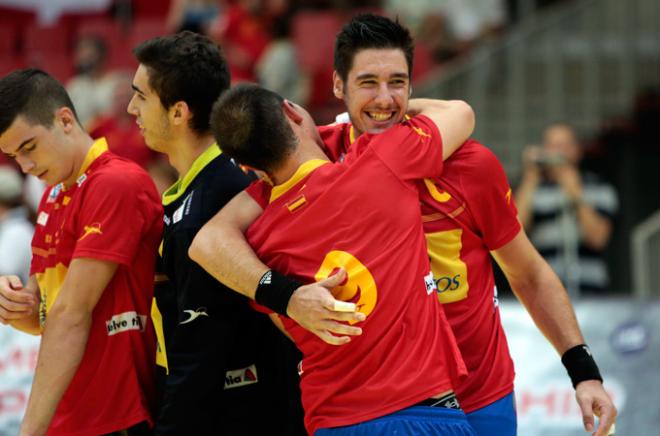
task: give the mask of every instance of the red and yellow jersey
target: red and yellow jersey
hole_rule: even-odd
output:
[[[301,166],[290,180],[271,189],[259,182],[247,191],[262,204],[269,203],[263,213],[247,231],[246,236],[258,255],[269,267],[307,283],[325,278],[342,266],[348,273],[348,281],[333,291],[338,299],[355,302],[368,319],[360,324],[364,333],[343,346],[329,345],[288,318],[282,318],[285,326],[304,355],[301,368],[301,385],[306,427],[311,435],[316,429],[354,424],[388,414],[450,389],[466,372],[452,334],[436,296],[425,246],[416,181],[440,172],[442,167],[442,146],[437,127],[425,117],[417,117],[390,130],[387,135],[365,135],[358,140],[342,164],[332,164],[327,161],[310,161]],[[410,153],[401,157],[398,143],[410,144]]]
[[[93,145],[87,155],[76,183],[65,189],[61,183],[46,191],[39,207],[37,223],[32,245],[33,256],[31,272],[37,279],[41,294],[40,320],[43,325],[61,289],[72,258],[91,258],[118,263],[118,268],[94,309],[88,342],[83,358],[55,413],[47,434],[68,435],[104,434],[123,429],[142,421],[152,421],[150,407],[155,394],[153,374],[156,343],[149,312],[153,291],[155,256],[162,230],[162,208],[158,194],[147,173],[135,164],[108,152],[105,140],[100,138]]]
[[[521,229],[511,191],[503,168],[493,153],[477,141],[469,140],[446,161],[442,175],[417,182],[431,267],[438,290],[438,298],[442,303],[469,372],[468,378],[457,387],[457,395],[464,410],[470,412],[485,406],[513,391],[514,369],[500,319],[490,253],[514,239]],[[352,125],[345,123],[336,125],[319,127],[319,132],[326,146],[326,153],[334,160],[342,160],[355,140]]]

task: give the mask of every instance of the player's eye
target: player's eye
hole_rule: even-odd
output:
[[[37,144],[35,143],[30,144],[32,145],[28,145],[23,148],[23,151],[27,152],[31,152],[32,151],[36,148]]]

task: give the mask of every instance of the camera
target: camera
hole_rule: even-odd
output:
[[[558,166],[563,164],[566,162],[566,158],[564,156],[557,154],[552,154],[545,152],[541,152],[531,161],[538,166],[545,167]]]

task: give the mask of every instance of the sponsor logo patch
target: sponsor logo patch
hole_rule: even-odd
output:
[[[429,295],[435,292],[437,292],[437,287],[432,272],[428,272],[430,273],[424,277],[427,295]]]
[[[227,371],[226,374],[224,389],[231,389],[257,383],[258,379],[256,365],[253,364],[245,368],[234,370]]]
[[[51,203],[55,201],[59,194],[62,188],[62,183],[59,183],[51,188],[47,201],[47,203]]]
[[[43,212],[40,212],[37,218],[37,224],[40,225],[45,226],[48,220],[49,216],[47,212],[41,211]]]
[[[106,321],[106,328],[108,336],[112,336],[119,333],[133,330],[137,330],[141,332],[145,331],[147,316],[145,315],[141,315],[134,311],[130,311],[119,314],[113,316],[110,320]]]

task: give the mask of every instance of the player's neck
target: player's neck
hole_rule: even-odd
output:
[[[167,154],[171,165],[175,168],[179,175],[179,177],[183,177],[190,169],[197,158],[213,144],[216,142],[212,135],[206,135],[198,136],[191,133],[179,138],[171,142]]]
[[[290,179],[303,164],[311,160],[329,160],[318,145],[312,141],[310,143],[301,141],[301,143],[291,155],[287,158],[285,163],[279,169],[274,171],[269,176],[275,185],[279,185]]]
[[[81,129],[77,129],[71,133],[72,137],[71,143],[74,144],[75,151],[72,156],[71,172],[67,178],[61,181],[64,186],[69,187],[75,183],[79,176],[88,153],[95,141],[86,132]]]

